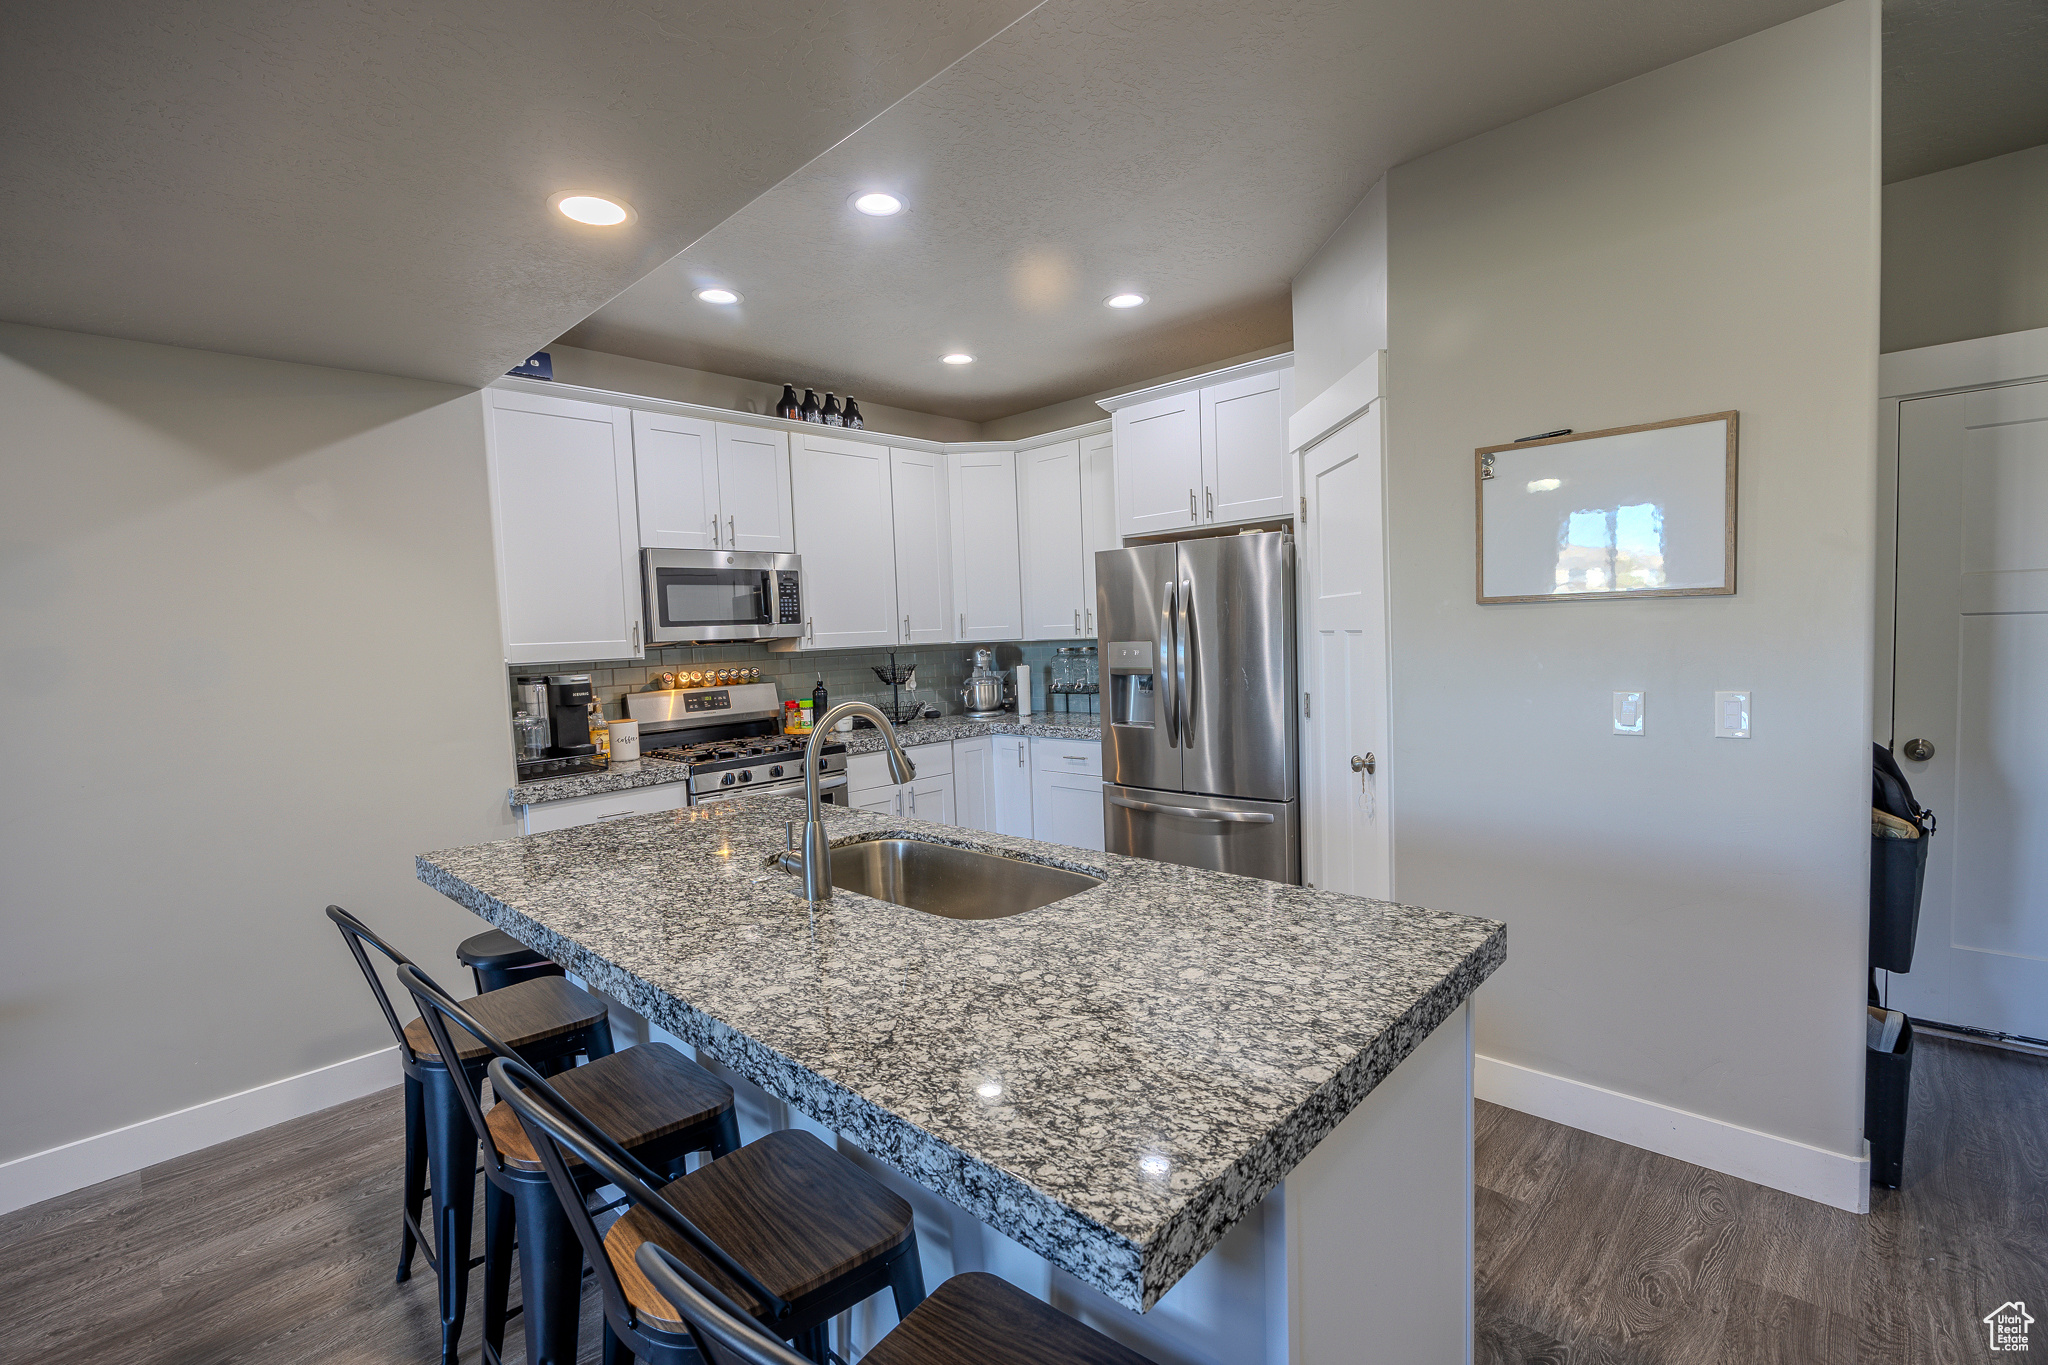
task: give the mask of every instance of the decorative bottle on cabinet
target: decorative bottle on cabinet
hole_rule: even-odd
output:
[[[843,414],[837,399],[832,392],[827,391],[821,413],[821,420],[824,425],[836,427],[843,426]]]
[[[864,429],[864,420],[854,399],[849,395],[845,402],[843,416],[843,426],[852,429]]]
[[[815,390],[807,388],[799,414],[799,420],[815,423],[822,422],[821,410]]]
[[[794,392],[793,385],[785,382],[781,396],[775,409],[775,415],[782,419],[799,420],[801,411],[800,404]]]

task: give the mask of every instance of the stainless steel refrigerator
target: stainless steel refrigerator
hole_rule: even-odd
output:
[[[1111,851],[1291,883],[1300,879],[1293,540],[1283,532],[1205,538],[1097,553],[1098,621],[1104,675],[1104,793],[1107,846]]]

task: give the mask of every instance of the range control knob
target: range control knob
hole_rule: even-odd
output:
[[[751,781],[753,775],[751,770],[741,770],[738,774],[738,781],[742,783],[746,783]]]
[[[784,776],[784,770],[782,766],[776,765],[769,770],[768,776],[771,778],[779,778]]]
[[[726,786],[732,785],[735,781],[735,777],[733,773],[727,772],[721,780],[721,785]]]

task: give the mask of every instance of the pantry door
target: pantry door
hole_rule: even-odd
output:
[[[2048,382],[2033,382],[1905,401],[1900,404],[1897,611],[1892,729],[1895,751],[1920,803],[1934,809],[1940,824],[1931,846],[1913,971],[1888,977],[1888,1003],[1918,1018],[2048,1040]]]

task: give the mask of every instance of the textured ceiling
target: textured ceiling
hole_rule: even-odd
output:
[[[813,383],[896,405],[982,421],[1288,340],[1288,282],[1369,185],[1390,165],[1818,8],[1818,0],[1555,0],[1051,0],[724,223],[567,334],[570,344],[752,378]],[[848,195],[870,186],[897,190],[911,207],[896,219],[867,219],[848,211]],[[730,285],[746,296],[740,306],[718,310],[691,297],[705,283]],[[1106,294],[1129,287],[1151,295],[1148,306],[1122,314],[1100,306]],[[944,367],[937,357],[958,348],[979,357],[973,366]]]
[[[727,0],[549,3],[530,0],[336,0],[281,5],[242,0],[163,4],[132,0],[8,6],[0,52],[0,185],[0,318],[73,330],[474,384],[499,374],[1027,10],[1032,0]],[[635,226],[607,231],[577,226],[546,209],[548,195],[569,188],[619,195],[639,210]]]
[[[1886,0],[1884,7],[1883,178],[1889,183],[2048,143],[2048,0]]]

